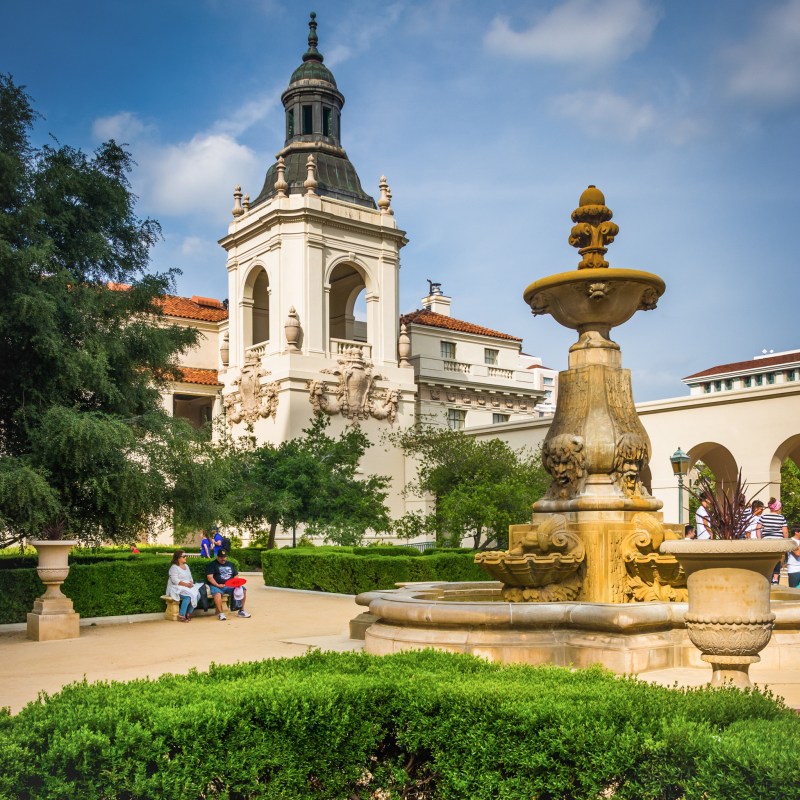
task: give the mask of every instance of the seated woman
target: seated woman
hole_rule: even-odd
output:
[[[178,621],[185,622],[191,620],[191,611],[198,605],[200,585],[194,582],[189,568],[186,563],[186,555],[184,551],[179,550],[174,553],[169,570],[169,575],[166,593],[175,600],[180,602]]]

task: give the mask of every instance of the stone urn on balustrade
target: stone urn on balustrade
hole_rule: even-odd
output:
[[[687,576],[688,608],[685,619],[688,636],[712,668],[711,686],[732,685],[739,688],[750,688],[749,667],[760,660],[758,653],[764,649],[771,638],[775,617],[770,608],[770,580],[775,564],[796,545],[788,539],[739,540],[699,540],[664,541],[659,551],[676,557]]]
[[[37,572],[40,579],[45,585],[45,592],[34,601],[33,611],[27,614],[27,638],[37,641],[48,641],[80,637],[80,616],[74,610],[72,601],[61,590],[61,585],[66,579],[69,572],[68,556],[72,548],[77,544],[77,540],[48,539],[32,540],[28,543],[37,550],[38,560]]]

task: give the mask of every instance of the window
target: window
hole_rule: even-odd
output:
[[[731,379],[726,379],[725,382],[725,389],[730,391],[733,387],[733,380]]]
[[[714,384],[714,390],[718,392],[722,390],[722,382],[720,381],[715,381]]]
[[[456,342],[440,341],[440,349],[442,359],[455,360],[456,356]]]
[[[485,364],[492,365],[497,365],[498,361],[499,351],[496,349],[485,348],[484,350]]]
[[[703,386],[703,392],[706,393],[710,393],[711,391],[711,386],[709,383],[705,383],[701,386]]]
[[[323,136],[331,136],[331,109],[328,107],[323,107]]]
[[[312,112],[312,105],[302,105],[302,132],[305,136],[313,133]]]
[[[763,375],[759,375],[761,374],[755,376],[755,382],[756,386],[761,386],[763,383]]]
[[[290,108],[287,112],[287,138],[290,138],[294,136],[295,129],[294,124],[294,110]]]
[[[501,424],[506,422],[510,419],[509,415],[500,413],[493,413],[493,417],[492,420],[493,424]]]
[[[743,381],[744,385],[746,388],[750,388],[752,385],[752,376],[746,376]]]
[[[461,430],[465,428],[466,411],[455,409],[448,409],[447,414],[447,423],[449,428],[453,430]]]
[[[789,381],[795,381],[796,379],[796,371],[795,369],[791,369],[786,371],[786,380]]]
[[[771,385],[775,383],[775,372],[771,372],[767,374],[767,383]]]
[[[551,377],[544,377],[543,380],[543,384],[547,386],[548,385],[553,385],[554,381],[555,380]]]

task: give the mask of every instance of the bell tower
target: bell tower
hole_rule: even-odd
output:
[[[227,424],[234,434],[251,426],[258,441],[279,441],[299,435],[316,412],[331,416],[334,435],[341,426],[358,423],[376,443],[383,429],[413,422],[415,387],[412,368],[398,363],[400,249],[408,242],[393,213],[389,185],[383,176],[378,182],[378,202],[365,192],[341,142],[343,96],[318,47],[316,14],[310,14],[308,47],[282,96],[286,125],[285,144],[269,167],[261,190],[253,202],[236,186],[229,233],[219,242],[227,252],[229,327],[221,349],[229,348],[220,369]],[[388,474],[385,453],[383,465],[372,471]]]

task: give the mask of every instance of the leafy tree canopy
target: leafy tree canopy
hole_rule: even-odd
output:
[[[418,461],[417,479],[406,487],[406,492],[420,496],[432,495],[436,506],[432,514],[408,514],[396,527],[397,534],[411,537],[427,531],[433,531],[439,544],[459,546],[464,536],[472,536],[475,550],[493,542],[502,547],[508,544],[508,525],[529,522],[531,513],[531,505],[544,494],[551,479],[542,466],[539,454],[525,451],[516,451],[500,439],[478,440],[459,431],[421,426],[395,435],[395,442]]]
[[[161,234],[156,221],[137,219],[127,177],[132,165],[130,154],[112,140],[103,144],[90,156],[65,145],[32,148],[29,137],[36,114],[27,93],[8,76],[0,76],[0,279],[4,301],[0,309],[0,543],[14,542],[60,523],[68,535],[85,540],[130,540],[158,522],[172,507],[175,485],[196,453],[188,426],[170,418],[161,407],[158,388],[177,375],[177,356],[196,342],[196,331],[165,323],[159,299],[172,286],[174,273],[148,274],[149,250]]]
[[[245,527],[254,533],[268,526],[267,547],[274,547],[277,527],[294,528],[303,523],[312,532],[322,533],[330,541],[340,544],[360,543],[367,529],[387,530],[390,523],[385,501],[388,479],[381,476],[359,476],[358,465],[369,444],[367,436],[358,428],[348,428],[336,439],[326,433],[330,423],[328,417],[316,416],[302,437],[285,441],[276,446],[268,443],[257,447],[241,448],[232,461],[232,475],[224,513],[227,522]]]

